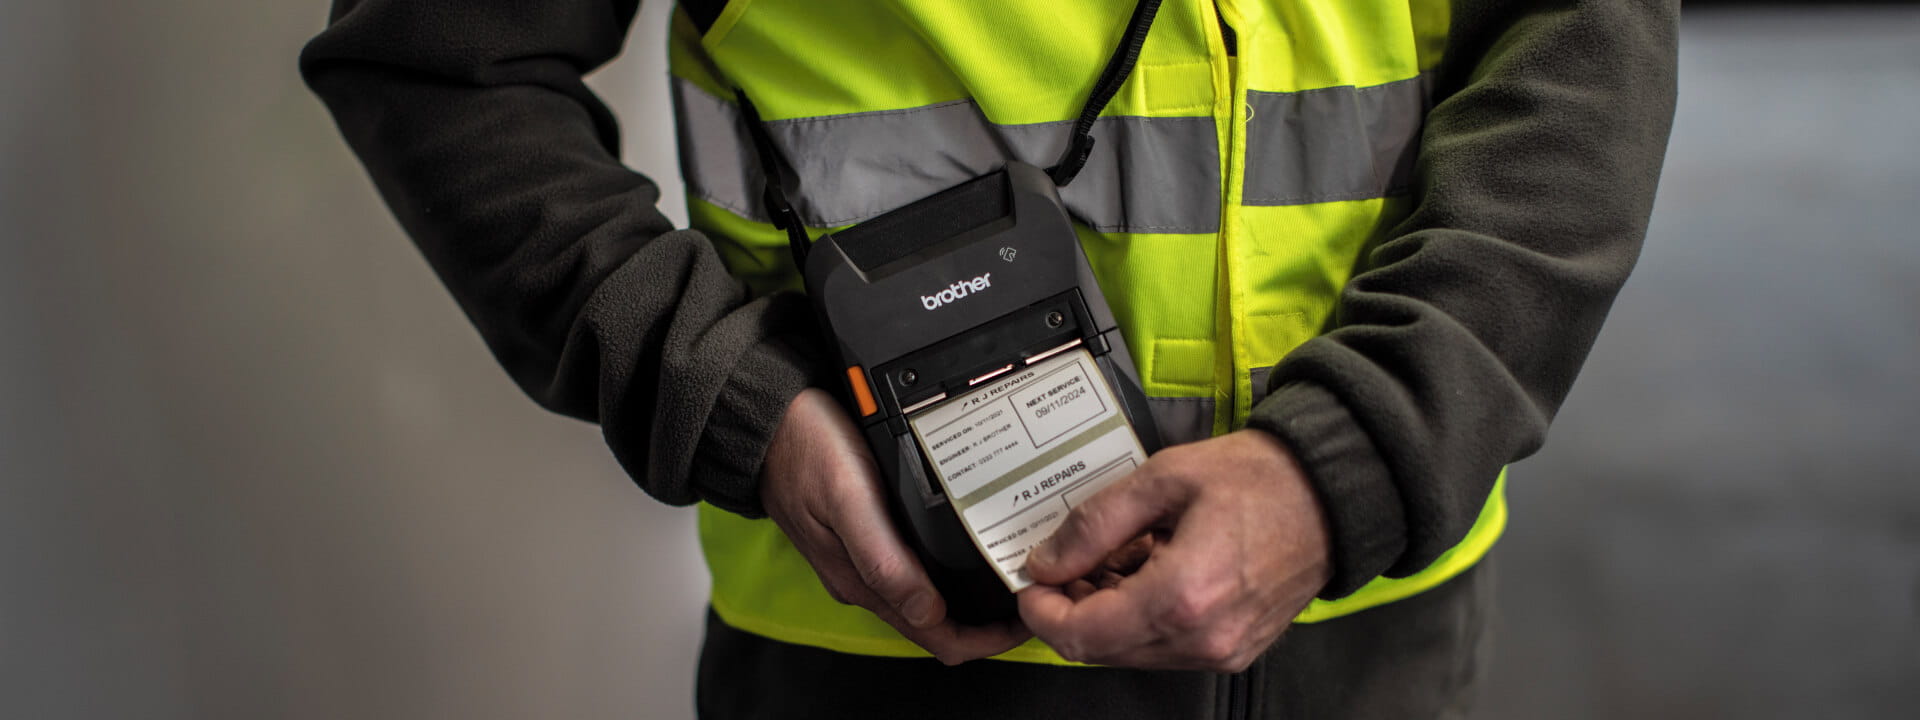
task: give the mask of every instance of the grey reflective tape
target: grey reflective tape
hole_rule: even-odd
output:
[[[1163,444],[1168,446],[1202,440],[1211,436],[1214,425],[1215,399],[1208,397],[1148,397],[1147,402],[1161,436]]]
[[[1218,231],[1221,213],[1220,166],[1215,124],[1212,117],[1162,117],[1116,116],[1098,118],[1092,131],[1095,141],[1086,165],[1071,184],[1062,190],[1062,199],[1068,209],[1094,229],[1106,232],[1170,233],[1212,233]],[[1044,168],[1050,167],[1066,147],[1072,122],[1067,121],[998,127],[1016,157]]]
[[[1250,371],[1251,393],[1251,404],[1256,406],[1268,395],[1267,382],[1273,367],[1254,368]]]
[[[963,100],[907,109],[770,121],[767,129],[791,167],[789,193],[804,222],[818,228],[857,223],[994,170],[1012,159],[1049,167],[1066,145],[1071,121],[1015,125],[989,124],[973,102]],[[1157,118],[1120,116],[1099,118],[1094,129],[1096,141],[1086,168],[1061,195],[1070,213],[1096,230],[1115,232],[1208,233],[1218,230],[1220,169],[1214,120],[1209,117]],[[690,194],[752,220],[767,221],[760,195],[761,173],[735,106],[678,77],[673,84],[683,171]]]
[[[1378,198],[1409,190],[1425,114],[1429,104],[1430,82],[1423,76],[1370,87],[1335,87],[1285,93],[1250,91],[1246,170],[1242,203],[1251,206],[1277,206]]]
[[[686,81],[676,78],[670,88],[677,118],[676,127],[681,169],[689,193],[737,214],[764,222],[770,221],[759,198],[762,188],[759,163],[752,150],[752,142],[739,118],[737,107],[709,94]]]

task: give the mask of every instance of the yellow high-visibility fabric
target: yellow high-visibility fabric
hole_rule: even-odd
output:
[[[1260,205],[1243,204],[1249,149],[1250,93],[1293,93],[1379,86],[1422,77],[1444,50],[1449,11],[1444,0],[1170,0],[1163,4],[1134,71],[1102,117],[1212,119],[1212,148],[1149,148],[1144,151],[1217,154],[1220,213],[1211,231],[1162,232],[1141,226],[1110,233],[1079,227],[1081,243],[1125,334],[1148,396],[1212,401],[1214,435],[1242,427],[1254,400],[1253,372],[1273,365],[1324,326],[1357,261],[1407,210],[1406,198],[1392,195]],[[1074,118],[1126,22],[1134,0],[829,2],[824,0],[733,0],[704,35],[682,15],[676,18],[670,50],[672,73],[696,92],[731,101],[734,87],[744,88],[768,122],[826,125],[849,116],[910,124],[919,112],[965,102],[994,133]],[[835,603],[775,524],[701,506],[700,537],[713,579],[713,607],[731,626],[783,641],[861,654],[904,657],[927,655],[865,610]],[[758,291],[797,287],[784,233],[700,193],[700,178],[688,177],[692,226],[708,232],[731,269]],[[1322,621],[1417,594],[1467,570],[1487,552],[1505,525],[1504,473],[1468,536],[1428,568],[1404,579],[1377,579],[1346,599],[1313,602],[1296,621]],[[998,657],[1006,661],[1066,662],[1036,640]],[[1233,27],[1233,55],[1220,23]],[[815,149],[790,146],[789,156]]]

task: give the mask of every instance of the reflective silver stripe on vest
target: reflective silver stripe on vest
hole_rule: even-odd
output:
[[[1215,400],[1210,397],[1147,397],[1147,403],[1161,436],[1163,444],[1168,446],[1202,440],[1211,436],[1214,424]]]
[[[1242,203],[1251,206],[1277,206],[1378,198],[1408,191],[1412,184],[1414,164],[1431,90],[1428,75],[1370,87],[1343,86],[1285,93],[1249,91],[1248,155]]]
[[[1206,439],[1212,435],[1215,409],[1215,399],[1208,397],[1150,397],[1146,399],[1165,446]],[[1252,404],[1257,406],[1268,394],[1266,384],[1274,367],[1262,367],[1250,369]]]
[[[1010,157],[1047,168],[1066,146],[1071,121],[1015,125],[989,124],[972,101],[964,100],[908,109],[769,121],[769,132],[797,176],[788,189],[804,222],[813,227],[832,227],[860,222],[1003,166]],[[1070,212],[1092,228],[1106,232],[1211,233],[1218,229],[1220,214],[1220,169],[1214,121],[1209,117],[1119,117],[1102,117],[1095,123],[1093,152],[1083,172],[1061,195]],[[682,79],[673,82],[683,174],[690,194],[749,219],[767,221],[760,197],[761,173],[735,106]]]
[[[1268,379],[1274,367],[1268,367],[1252,368],[1249,373],[1251,388],[1251,405],[1258,405],[1268,394]]]

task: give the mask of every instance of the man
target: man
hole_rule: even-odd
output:
[[[655,207],[655,186],[618,163],[613,119],[579,78],[617,54],[636,3],[583,0],[468,2],[452,8],[399,0],[338,0],[332,26],[308,47],[301,65],[403,224],[518,384],[548,409],[599,422],[615,455],[649,494],[676,505],[697,502],[715,595],[700,667],[699,708],[711,717],[1429,717],[1463,713],[1477,677],[1490,577],[1476,569],[1505,522],[1501,467],[1535,450],[1639,250],[1673,108],[1676,3],[1387,0],[1178,2],[1159,9],[1133,74],[1094,129],[1094,156],[1063,197],[1132,348],[1168,449],[1076,510],[1027,565],[1039,585],[1020,594],[1020,623],[958,625],[886,519],[870,456],[826,392],[837,381],[758,192],[764,176],[742,126],[734,88],[749,92],[782,154],[801,219],[816,230],[856,223],[1018,159],[1045,166],[1065,147],[1070,120],[1121,37],[1134,3],[1112,0],[844,3],[792,0],[682,2],[669,51],[694,230],[674,230]]]

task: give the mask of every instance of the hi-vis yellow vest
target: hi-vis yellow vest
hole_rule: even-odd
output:
[[[1322,328],[1363,251],[1402,218],[1429,93],[1424,74],[1441,57],[1449,20],[1447,0],[1167,0],[1160,10],[1134,71],[1096,125],[1093,157],[1063,197],[1099,281],[1126,335],[1158,424],[1170,444],[1238,429],[1263,393],[1267,369]],[[732,0],[705,35],[676,13],[670,49],[679,140],[692,225],[710,234],[732,271],[759,292],[798,286],[785,235],[769,225],[759,196],[762,175],[730,90],[739,86],[752,97],[792,170],[788,193],[813,234],[859,222],[1000,167],[1010,158],[1049,167],[1069,141],[1069,127],[1127,23],[1134,0],[872,0]],[[864,609],[835,603],[775,524],[701,506],[699,532],[712,577],[712,606],[729,625],[773,639],[859,654],[922,657],[926,654]],[[1377,579],[1346,599],[1314,602],[1297,621],[1319,622],[1420,593],[1469,568],[1488,551],[1506,522],[1502,481],[1465,539],[1423,572],[1401,579]],[[1049,648],[1035,640],[998,657],[1007,660],[1063,664]]]

